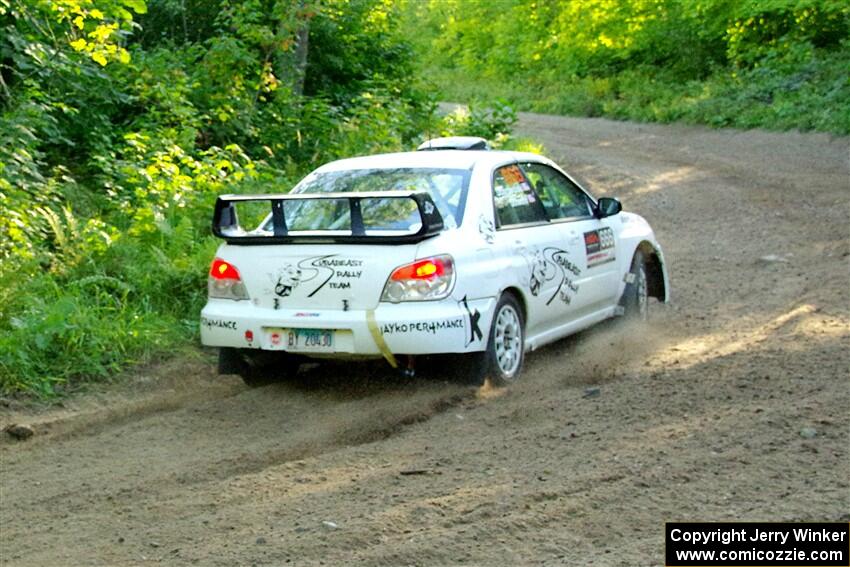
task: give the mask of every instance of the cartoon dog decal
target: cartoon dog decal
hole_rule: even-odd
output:
[[[546,259],[540,250],[535,250],[532,255],[525,257],[530,270],[529,285],[529,289],[532,295],[537,296],[543,283],[554,278],[553,267]]]
[[[293,289],[297,287],[301,281],[302,273],[300,269],[290,264],[287,264],[279,269],[276,274],[270,276],[274,284],[274,293],[280,297],[286,297],[292,294]]]

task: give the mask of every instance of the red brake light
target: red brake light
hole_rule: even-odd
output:
[[[229,263],[219,258],[215,258],[211,266],[208,281],[208,297],[215,298],[237,300],[243,300],[250,299],[245,286],[236,267]]]
[[[219,258],[215,258],[211,266],[210,275],[213,279],[220,280],[242,280],[236,267]]]
[[[444,299],[450,293],[453,286],[455,276],[453,259],[450,255],[444,254],[418,260],[409,264],[399,267],[392,272],[384,288],[381,301],[396,303],[403,301],[423,301]]]
[[[404,280],[426,280],[444,276],[447,271],[451,272],[450,260],[448,260],[445,258],[430,258],[418,261],[396,269],[392,274],[390,279],[395,281]]]

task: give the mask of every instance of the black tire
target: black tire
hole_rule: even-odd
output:
[[[644,322],[648,319],[649,313],[649,299],[648,290],[647,267],[644,255],[642,251],[639,250],[635,252],[630,269],[630,280],[625,289],[623,301],[624,313],[625,318],[630,320]]]
[[[479,386],[483,384],[486,378],[490,379],[492,385],[499,387],[506,386],[517,381],[520,377],[524,360],[525,333],[523,312],[518,301],[514,295],[507,293],[502,295],[494,311],[493,321],[490,328],[486,351],[463,355],[464,363],[460,369],[465,383]]]
[[[219,374],[238,374],[246,385],[250,387],[258,387],[286,380],[295,376],[300,366],[301,359],[297,356],[286,353],[271,352],[246,349],[223,348],[219,349]]]

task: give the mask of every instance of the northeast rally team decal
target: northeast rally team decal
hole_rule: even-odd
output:
[[[534,296],[538,296],[542,290],[544,284],[557,278],[558,284],[553,294],[547,299],[546,304],[550,305],[556,297],[566,304],[570,304],[574,295],[578,292],[579,286],[573,280],[581,274],[581,269],[569,259],[567,251],[553,247],[546,247],[542,251],[537,249],[529,250],[523,254],[530,270],[529,281],[529,291]]]
[[[584,238],[587,257],[587,267],[589,268],[615,260],[615,240],[612,228],[606,227],[599,229],[584,233]]]
[[[323,256],[307,258],[300,261],[295,265],[287,263],[273,273],[269,273],[268,277],[273,286],[273,293],[280,298],[288,297],[301,284],[309,282],[318,282],[306,297],[311,297],[324,288],[341,290],[350,289],[353,281],[360,279],[363,273],[363,260],[352,258],[346,258],[333,254]]]

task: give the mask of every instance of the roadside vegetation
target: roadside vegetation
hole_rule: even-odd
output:
[[[403,26],[415,41],[420,74],[435,85],[446,100],[465,101],[481,97],[501,97],[520,110],[645,121],[670,122],[676,121],[743,128],[794,129],[850,134],[850,5],[845,0],[760,0],[741,2],[725,0],[586,0],[567,2],[534,2],[526,0],[412,0],[407,3]]]
[[[413,50],[398,28],[394,4],[380,0],[265,1],[199,0],[0,0],[0,393],[50,397],[86,380],[105,379],[123,368],[197,343],[198,314],[205,298],[207,272],[216,244],[208,228],[216,195],[227,192],[287,191],[302,174],[326,161],[345,156],[411,148],[428,134],[478,134],[506,143],[515,116],[511,108],[479,106],[438,120],[435,98],[418,84],[413,72]]]

